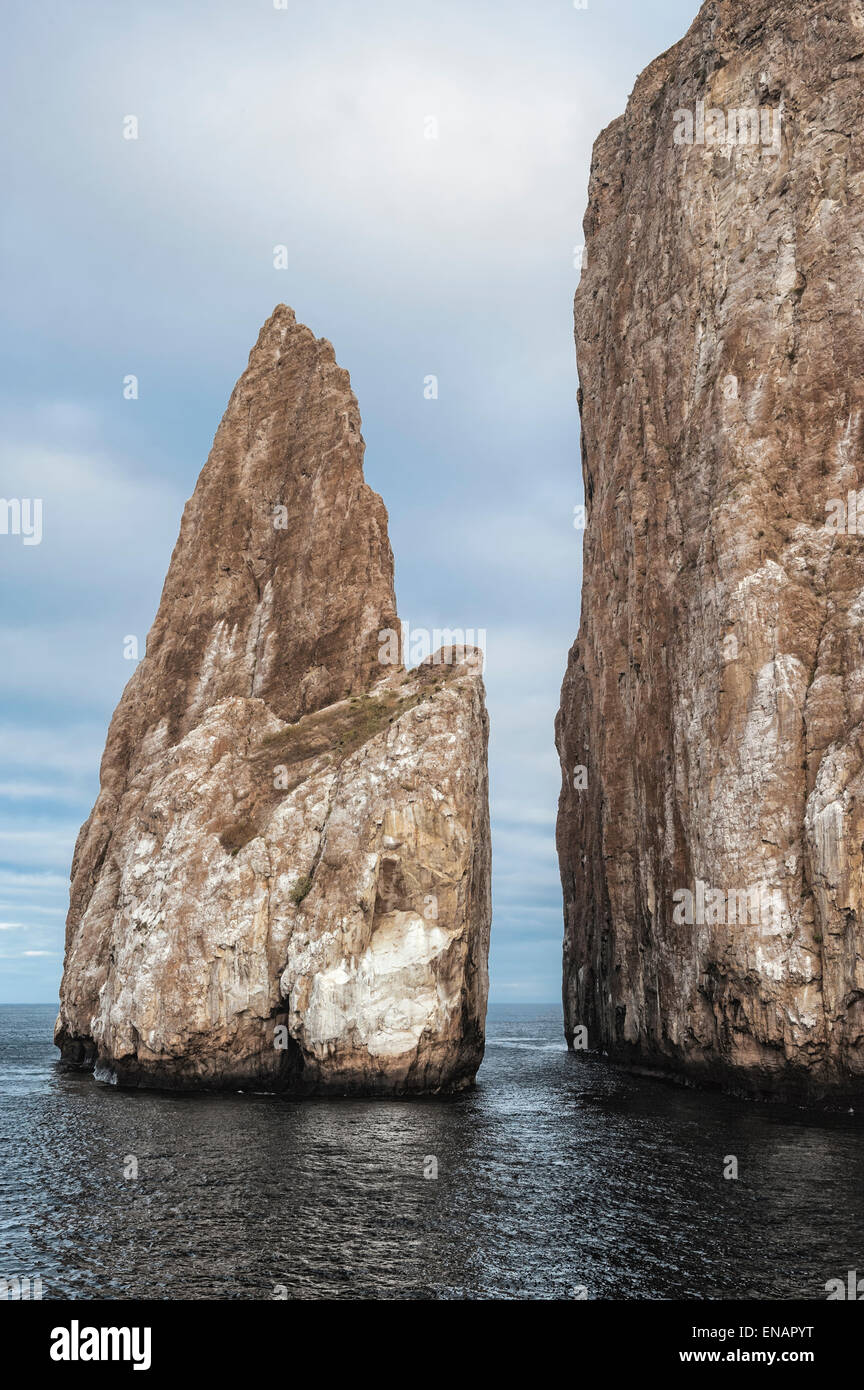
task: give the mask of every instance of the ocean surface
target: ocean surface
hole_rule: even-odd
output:
[[[0,1277],[41,1278],[44,1299],[498,1298],[685,1299],[826,1297],[825,1281],[864,1268],[864,1114],[813,1115],[631,1076],[605,1062],[567,1054],[557,1007],[524,1005],[491,1007],[486,1056],[475,1091],[453,1099],[292,1102],[259,1095],[190,1096],[120,1091],[58,1069],[51,1037],[55,1009],[49,1006],[0,1007]],[[723,1179],[724,1163],[736,1156],[739,1178]]]

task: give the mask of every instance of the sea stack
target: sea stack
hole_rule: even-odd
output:
[[[585,229],[585,262],[575,304],[586,509],[581,625],[566,672],[556,729],[563,775],[557,840],[565,907],[564,994],[567,1036],[627,1062],[752,1094],[801,1101],[853,1103],[864,1095],[864,496],[864,77],[864,5],[855,0],[709,0],[684,39],[640,75],[625,113],[602,133],[594,148]]]
[[[358,402],[330,347],[280,305],[264,326],[233,394],[184,517],[145,654],[112,719],[101,768],[101,791],[75,849],[57,1041],[65,1061],[123,1086],[384,1094],[457,1090],[471,1083],[483,1055],[490,911],[487,727],[480,653],[471,648],[446,648],[410,672],[402,666],[386,510],[365,482]]]

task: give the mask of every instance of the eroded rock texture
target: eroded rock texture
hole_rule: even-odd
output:
[[[586,221],[586,262],[575,304],[587,520],[581,626],[566,673],[556,734],[564,773],[557,835],[565,902],[565,1004],[567,1033],[587,1026],[589,1043],[622,1058],[761,1094],[815,1099],[861,1097],[864,1068],[864,541],[847,498],[858,489],[864,452],[864,6],[856,0],[718,0],[705,5],[686,38],[640,75],[625,114],[600,135],[594,150]],[[781,139],[771,123],[782,105]]]
[[[363,445],[356,399],[331,350],[281,305],[266,324],[234,391],[183,521],[147,649],[113,717],[102,765],[100,795],[76,845],[57,1041],[68,1063],[95,1066],[97,1077],[132,1085],[383,1092],[455,1089],[471,1082],[483,1052],[490,914],[490,854],[486,760],[487,726],[479,652],[450,648],[412,672],[380,661],[382,629],[398,630],[385,508],[362,478]]]

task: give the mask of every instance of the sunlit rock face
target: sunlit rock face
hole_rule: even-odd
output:
[[[398,632],[385,508],[363,479],[363,445],[356,399],[331,350],[281,305],[265,325],[231,400],[184,518],[147,649],[114,714],[103,758],[100,795],[76,845],[57,1043],[67,1064],[95,1067],[97,1078],[121,1084],[175,1088],[254,1087],[292,1092],[399,1092],[459,1089],[472,1081],[483,1055],[490,907],[487,730],[480,652],[449,647],[407,673],[389,634]]]
[[[864,493],[856,497],[864,455],[864,6],[857,0],[711,0],[683,40],[640,75],[625,113],[602,133],[594,149],[585,232],[585,263],[575,305],[587,519],[581,625],[564,680],[556,733],[563,774],[557,838],[565,903],[564,994],[567,1032],[622,1059],[761,1095],[836,1101],[864,1096]]]

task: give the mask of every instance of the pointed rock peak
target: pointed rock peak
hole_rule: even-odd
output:
[[[297,320],[294,310],[288,305],[278,304],[262,326],[256,342],[249,355],[249,366],[275,365],[282,357],[289,357],[308,348],[323,362],[329,360],[335,364],[335,353],[331,342],[325,338],[317,338],[311,329]],[[338,368],[344,375],[348,382],[348,372]]]
[[[278,717],[291,720],[367,687],[380,674],[378,632],[398,629],[386,511],[380,497],[365,484],[359,412],[347,373],[336,364],[331,345],[300,324],[289,307],[280,304],[265,324],[235,387],[192,498],[188,502],[145,656],[117,712],[121,764],[150,729],[160,725],[169,742],[178,739],[213,703],[231,696],[260,696]]]

